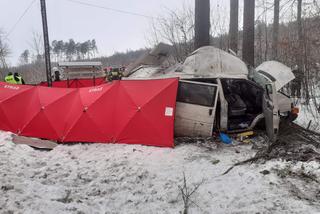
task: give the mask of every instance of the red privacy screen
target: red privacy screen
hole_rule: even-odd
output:
[[[66,80],[56,81],[52,82],[52,87],[57,88],[74,88],[91,87],[101,85],[106,83],[107,82],[105,78],[103,77],[104,78],[100,78],[82,79],[76,79]],[[42,82],[38,85],[41,86],[47,86],[48,83],[46,82]]]
[[[13,85],[5,83],[0,83],[0,129],[6,131],[10,131],[19,135],[24,136],[41,138],[58,141],[63,143],[72,142],[122,143],[129,144],[139,144],[166,147],[173,147],[174,125],[174,116],[178,83],[178,79],[172,77],[171,79],[153,80],[131,80],[115,81],[95,87],[79,88],[51,88],[39,86]]]

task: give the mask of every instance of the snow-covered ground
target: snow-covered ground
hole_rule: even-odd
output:
[[[190,213],[316,213],[320,213],[319,198],[314,201],[303,200],[295,195],[288,178],[281,178],[278,173],[289,168],[293,171],[301,169],[311,172],[316,176],[320,177],[320,164],[314,162],[293,164],[279,160],[260,164],[238,166],[226,175],[220,175],[235,162],[249,158],[255,154],[250,145],[242,145],[237,147],[220,145],[212,149],[194,144],[182,144],[173,149],[150,147],[135,145],[112,145],[92,144],[60,145],[51,151],[39,151],[24,145],[16,145],[11,142],[10,133],[0,132],[0,213],[126,213],[180,213],[183,209],[183,204],[178,186],[183,184],[183,172],[187,179],[187,185],[190,189],[199,183],[203,182],[191,199],[196,204],[191,204]],[[301,191],[306,191],[306,184],[298,181],[295,186]],[[271,173],[260,173],[264,170]]]
[[[300,125],[306,128],[308,128],[310,122],[310,125],[309,129],[317,132],[320,133],[320,113],[312,101],[309,105],[304,105],[299,102],[297,106],[298,106],[300,110],[299,115],[296,121],[295,122]]]

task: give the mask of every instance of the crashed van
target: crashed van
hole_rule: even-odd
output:
[[[289,96],[282,92],[282,88],[295,78],[290,68],[280,62],[274,61],[265,62],[255,69],[249,71],[245,63],[237,57],[217,48],[210,46],[206,46],[195,51],[186,59],[184,63],[165,68],[160,65],[140,64],[128,74],[129,79],[151,78],[151,79],[175,77],[180,77],[177,99],[175,125],[175,136],[201,136],[203,137],[212,136],[214,131],[233,132],[239,132],[251,130],[264,121],[267,133],[271,140],[275,140],[279,130],[279,124],[281,120],[294,120],[297,116],[297,110]],[[158,50],[162,57],[165,54]]]

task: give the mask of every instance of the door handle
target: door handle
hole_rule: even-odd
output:
[[[212,116],[213,110],[214,109],[209,109],[209,116]]]

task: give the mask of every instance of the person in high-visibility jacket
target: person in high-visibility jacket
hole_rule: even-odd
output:
[[[12,84],[17,84],[15,80],[14,75],[13,76],[12,72],[9,72],[5,78],[5,82]]]
[[[13,76],[12,72],[9,72],[7,76],[5,78],[5,82],[12,84],[25,84],[23,79],[18,73],[14,73],[14,74]]]

